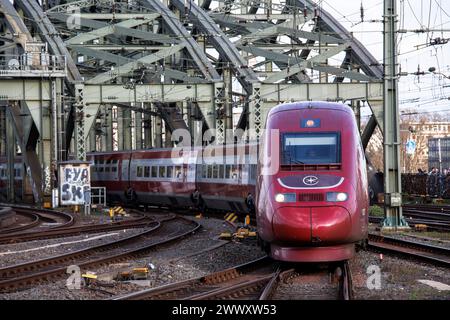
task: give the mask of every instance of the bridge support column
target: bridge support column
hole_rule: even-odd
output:
[[[250,141],[259,141],[261,130],[263,126],[262,117],[262,112],[261,89],[258,84],[254,84],[253,89],[252,98],[249,107],[249,128],[254,130],[251,133],[251,129],[249,137]]]
[[[145,113],[144,116],[143,124],[144,130],[143,135],[144,133],[143,140],[143,148],[147,149],[152,147],[152,115],[148,113]],[[151,104],[147,103],[144,104],[144,109],[151,111]]]
[[[6,151],[6,115],[5,108],[7,108],[3,105],[0,105],[0,156],[1,156],[5,155]]]
[[[162,146],[162,121],[161,117],[157,116],[155,116],[152,123],[153,127],[153,141],[152,146],[155,148],[161,148]]]
[[[140,112],[135,112],[135,131],[134,135],[135,139],[135,148],[138,149],[142,149],[143,147],[143,140],[142,127],[143,123],[142,118],[142,113]],[[140,107],[142,108],[144,107],[143,102]]]
[[[103,113],[103,117],[101,126],[102,134],[102,148],[101,146],[102,151],[112,151],[112,126],[113,128],[112,121],[113,123],[112,114],[112,106],[108,105],[105,104],[102,109]]]
[[[97,136],[96,131],[96,125],[94,124],[91,128],[89,134],[89,146],[88,151],[90,152],[94,151],[98,151],[96,147]]]
[[[383,95],[384,99],[384,128],[383,132],[384,140],[384,169],[385,199],[385,217],[382,230],[387,231],[409,228],[402,214],[402,207],[400,153],[400,146],[401,142],[399,120],[400,122],[398,103],[398,76],[397,53],[396,47],[397,43],[397,23],[398,17],[396,11],[396,0],[384,0],[384,90]]]
[[[14,166],[14,158],[16,154],[16,143],[14,135],[13,126],[13,120],[10,114],[11,113],[7,113],[5,130],[6,136],[6,148],[7,166],[6,170],[7,174],[7,202],[15,202],[15,196],[14,179],[15,175]]]
[[[131,132],[132,128],[131,123],[131,110],[128,108],[124,108],[118,107],[118,150],[131,150]]]

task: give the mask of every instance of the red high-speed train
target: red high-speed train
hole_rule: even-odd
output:
[[[197,190],[201,207],[219,210],[237,212],[248,212],[245,201],[249,193],[255,194],[256,161],[256,152],[251,152],[257,145],[230,145],[224,146],[187,148],[183,150],[173,149],[157,149],[117,152],[89,153],[87,158],[93,164],[91,172],[92,186],[106,187],[108,200],[124,203],[134,203],[176,207],[189,207],[195,204],[194,196]]]
[[[262,139],[262,162],[259,168],[256,189],[256,213],[258,232],[262,245],[274,259],[286,261],[317,262],[324,261],[339,261],[351,258],[354,254],[355,243],[367,240],[369,199],[365,156],[353,111],[347,106],[339,103],[317,102],[303,102],[286,104],[275,107],[268,114],[265,134]],[[268,162],[274,163],[278,155],[279,160],[273,172],[263,172],[269,167]],[[274,132],[279,131],[279,138],[274,138]]]

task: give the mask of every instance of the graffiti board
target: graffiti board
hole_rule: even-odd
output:
[[[59,167],[60,205],[82,205],[90,203],[90,168],[89,163],[83,163],[61,163]]]

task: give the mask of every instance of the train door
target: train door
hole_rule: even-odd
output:
[[[192,152],[188,158],[186,180],[187,183],[194,188],[196,187],[197,181],[197,174],[198,170],[197,159],[197,152],[195,151],[193,152]]]
[[[132,153],[130,153],[130,156],[126,158],[122,158],[121,163],[122,164],[121,169],[121,179],[119,179],[123,182],[127,182],[130,183],[130,173],[131,165]]]

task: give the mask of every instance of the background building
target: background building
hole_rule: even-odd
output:
[[[437,167],[441,171],[446,168],[450,168],[450,137],[443,138],[430,138],[428,141],[428,168]]]

